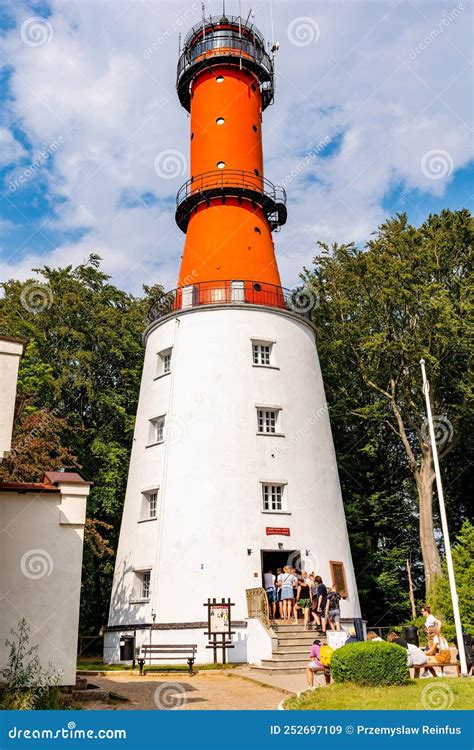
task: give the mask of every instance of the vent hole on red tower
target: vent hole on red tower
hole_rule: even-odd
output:
[[[254,230],[257,234],[261,235],[261,230],[258,226],[254,227]]]
[[[225,162],[221,161],[217,162],[217,168],[220,169],[224,169],[225,167]]]
[[[222,83],[224,80],[224,76],[220,75],[218,76],[217,76],[215,80],[216,80],[217,83]]]
[[[219,125],[223,125],[225,121],[223,117],[218,117],[216,120],[216,124]]]
[[[257,132],[258,130],[257,126],[254,123],[252,126],[254,132]]]
[[[191,140],[193,140],[194,136],[194,132],[192,132],[191,135]]]
[[[258,176],[259,176],[259,170],[255,168],[254,171],[255,175]]]
[[[253,286],[254,291],[259,292],[263,291],[262,290],[262,288],[260,284],[256,283]]]

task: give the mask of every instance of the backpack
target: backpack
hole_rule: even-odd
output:
[[[322,665],[327,667],[330,666],[332,655],[335,651],[331,647],[324,643],[320,648],[320,655],[319,660]]]

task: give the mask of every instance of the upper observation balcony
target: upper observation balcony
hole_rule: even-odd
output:
[[[274,101],[274,70],[273,59],[266,50],[264,39],[255,26],[238,16],[211,17],[194,26],[186,36],[183,49],[178,62],[177,75],[177,91],[181,104],[189,112],[191,96],[190,89],[192,78],[201,71],[220,65],[235,65],[248,70],[255,74],[260,83],[263,110]]]

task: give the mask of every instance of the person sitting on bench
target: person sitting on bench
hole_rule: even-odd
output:
[[[330,684],[330,670],[320,662],[320,656],[321,644],[320,640],[315,640],[310,650],[310,658],[311,660],[306,669],[307,683],[309,688],[313,688],[313,684],[314,674],[317,672],[323,672],[325,677],[326,684]]]

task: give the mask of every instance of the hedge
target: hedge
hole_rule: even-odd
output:
[[[336,650],[332,656],[331,665],[331,673],[335,682],[353,682],[359,685],[375,686],[380,685],[399,685],[404,683],[409,675],[407,664],[407,653],[406,649],[396,644],[381,642],[362,642],[348,644]]]

